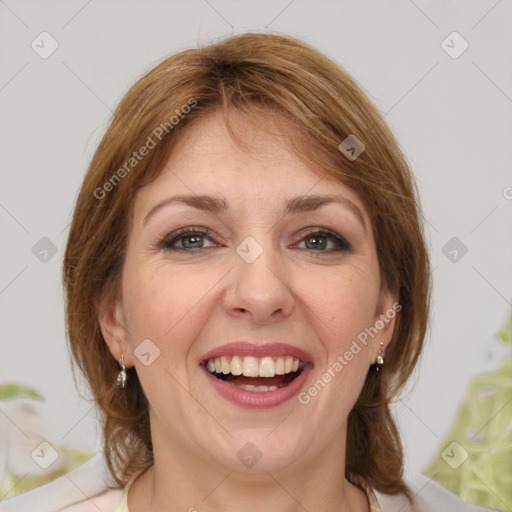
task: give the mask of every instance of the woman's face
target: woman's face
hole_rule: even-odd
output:
[[[295,128],[272,121],[269,115],[250,122],[239,112],[232,115],[233,128],[252,148],[243,150],[231,138],[219,113],[188,126],[159,177],[139,191],[134,204],[133,220],[122,278],[122,292],[114,310],[111,324],[102,316],[103,333],[116,359],[123,353],[126,366],[134,365],[149,402],[155,462],[160,454],[180,453],[187,460],[239,471],[276,471],[344,452],[347,417],[359,394],[370,365],[375,362],[381,340],[386,346],[394,328],[393,296],[380,290],[379,268],[369,215],[357,194],[331,178],[314,173],[288,149],[284,134],[293,135]],[[177,196],[188,196],[183,200],[171,200]]]

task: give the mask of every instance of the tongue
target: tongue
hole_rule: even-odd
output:
[[[226,376],[226,380],[241,385],[266,386],[277,386],[283,382],[285,378],[285,375],[276,375],[273,377],[249,377],[241,375],[239,376],[234,376],[230,374]]]

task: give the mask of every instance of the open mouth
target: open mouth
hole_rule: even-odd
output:
[[[202,365],[215,377],[237,388],[257,393],[273,391],[287,386],[302,373],[308,364],[300,359],[288,356],[258,358],[250,356],[238,356],[223,356],[203,361]]]

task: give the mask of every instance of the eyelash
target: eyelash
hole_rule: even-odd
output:
[[[194,254],[203,250],[209,249],[214,247],[185,248],[181,247],[173,247],[172,244],[184,238],[194,235],[200,235],[205,236],[215,241],[213,234],[209,229],[191,227],[187,227],[179,230],[166,236],[159,244],[159,248],[162,249],[184,253]],[[298,242],[302,242],[308,238],[321,237],[333,241],[338,248],[326,250],[303,249],[313,254],[330,253],[341,251],[347,252],[353,250],[350,244],[345,238],[334,233],[324,228],[319,228],[314,231],[308,233],[301,238]]]

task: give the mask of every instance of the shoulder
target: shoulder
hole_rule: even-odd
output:
[[[407,478],[406,482],[412,490],[414,497],[413,503],[411,505],[404,495],[390,496],[375,491],[376,497],[383,512],[394,512],[397,510],[404,512],[490,512],[494,509],[490,509],[467,503],[437,483],[424,475],[419,474],[412,477]]]
[[[98,454],[80,466],[56,479],[42,486],[9,499],[5,499],[0,502],[0,512],[99,512],[122,512],[124,507],[126,492],[126,488],[110,488],[106,481],[102,457]]]
[[[103,512],[126,512],[124,497],[124,489],[108,489],[103,492],[91,497],[86,498],[58,510],[58,512],[98,512],[99,509]]]

